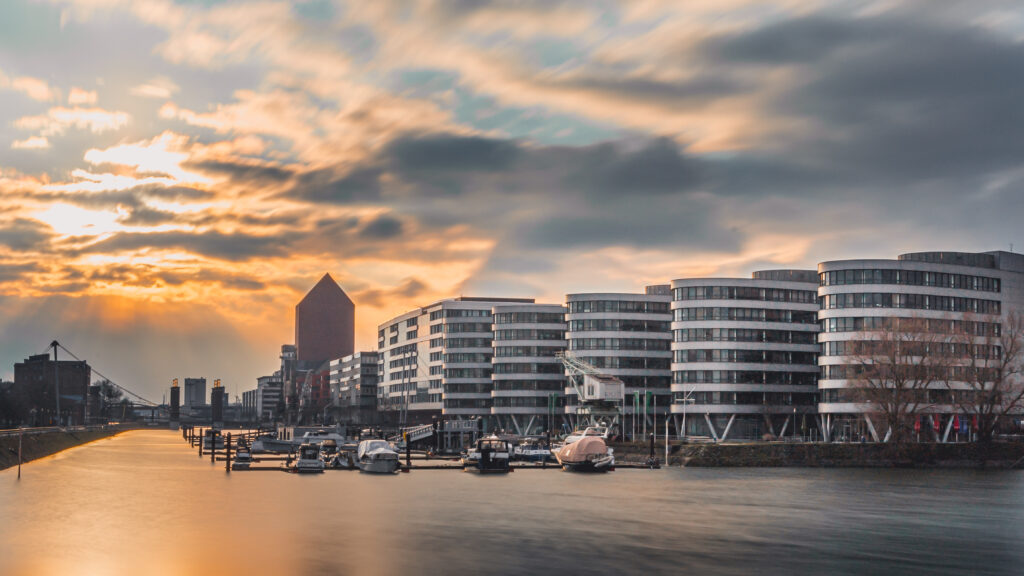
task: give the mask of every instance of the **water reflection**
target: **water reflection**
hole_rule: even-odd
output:
[[[443,471],[422,471],[388,478],[341,471],[302,477],[274,472],[223,472],[223,465],[199,458],[172,432],[139,430],[26,465],[20,483],[13,469],[0,473],[0,574],[358,574],[462,573],[527,574],[558,571],[600,574],[697,571],[703,574],[850,574],[915,572],[929,574],[1017,574],[1024,556],[1018,544],[1024,520],[1024,474],[1017,472],[947,472],[787,469],[622,471],[595,476],[526,469],[502,478]]]

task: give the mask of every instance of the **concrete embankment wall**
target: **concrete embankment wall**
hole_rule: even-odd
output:
[[[22,438],[22,460],[26,462],[53,454],[72,447],[115,435],[123,431],[122,427],[101,430],[59,431],[46,432],[37,434],[24,434]],[[18,465],[18,447],[19,439],[17,435],[0,437],[0,470]]]
[[[772,443],[672,445],[669,460],[670,465],[697,467],[860,467],[864,468],[895,467],[920,468],[997,468],[1024,467],[1024,443],[972,444],[908,444],[900,446],[885,444],[832,444],[818,443],[796,444]],[[616,461],[623,463],[643,463],[648,458],[649,450],[647,445],[615,444]],[[664,443],[659,443],[655,449],[655,457],[664,460]]]

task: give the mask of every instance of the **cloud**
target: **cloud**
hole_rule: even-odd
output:
[[[11,221],[3,222],[0,226],[0,246],[4,246],[13,251],[24,252],[37,251],[46,247],[54,234],[50,226],[36,220],[23,218],[16,218]]]
[[[97,93],[94,91],[89,91],[76,87],[72,87],[68,97],[68,103],[71,105],[94,105],[97,101]]]
[[[42,136],[33,136],[35,137],[30,137],[23,140],[17,140],[12,142],[11,147],[13,149],[46,149],[51,147],[51,145],[47,138]]]
[[[91,244],[83,249],[83,253],[109,253],[132,252],[152,250],[165,251],[184,251],[220,260],[232,262],[242,262],[257,258],[279,257],[287,254],[287,243],[284,238],[277,236],[260,236],[242,233],[168,231],[169,232],[121,232]]]
[[[12,79],[10,85],[13,90],[21,92],[35,100],[47,102],[55,100],[57,97],[55,91],[49,86],[47,82],[41,79],[32,77],[23,76]]]
[[[165,100],[169,99],[180,90],[179,86],[169,79],[161,76],[152,79],[146,83],[131,87],[130,94],[137,96],[148,98],[164,99]]]
[[[112,112],[97,108],[83,108],[77,106],[73,108],[59,107],[50,108],[45,115],[29,116],[20,118],[13,123],[18,130],[38,131],[40,136],[46,137],[63,134],[70,128],[81,130],[87,130],[95,134],[118,130],[127,125],[131,117],[126,112]]]
[[[371,239],[380,240],[392,239],[402,234],[403,230],[403,223],[399,220],[393,217],[386,215],[380,215],[365,225],[359,232],[360,236]]]

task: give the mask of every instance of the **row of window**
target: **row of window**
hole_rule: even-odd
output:
[[[995,337],[1001,334],[1001,325],[997,323],[942,319],[929,319],[886,317],[841,317],[821,320],[821,331],[828,333],[836,332],[887,331],[913,330],[931,333],[950,334],[960,334],[984,337]]]
[[[559,352],[564,351],[564,346],[498,346],[494,348],[494,357],[553,357]]]
[[[485,318],[491,316],[491,311],[488,309],[443,309],[439,310],[435,310],[430,313],[430,319],[431,321],[443,318],[461,318],[472,317]]]
[[[445,343],[445,348],[450,349],[475,348],[490,348],[492,345],[492,340],[489,338],[448,338]]]
[[[984,360],[993,360],[1001,358],[1001,346],[945,342],[928,342],[861,340],[844,341],[827,342],[821,343],[821,355],[826,356],[874,356],[878,355],[899,357],[904,356],[936,356],[944,358],[972,358]]]
[[[681,287],[674,289],[673,297],[675,301],[712,299],[745,300],[802,303],[817,303],[817,292],[813,290],[779,289],[751,287],[721,286],[692,286],[690,287]]]
[[[907,402],[916,402],[923,405],[949,405],[954,403],[962,405],[969,405],[974,402],[969,398],[976,393],[972,390],[924,389],[905,391]],[[877,393],[871,390],[846,388],[848,389],[820,389],[820,403],[861,403],[876,399]]]
[[[958,297],[915,294],[869,293],[849,293],[822,296],[822,309],[869,308],[893,308],[950,311],[955,312],[969,312],[985,314],[1000,314],[1000,301]]]
[[[675,393],[674,398],[676,403],[686,402],[685,398],[692,399],[694,405],[750,405],[773,406],[809,406],[817,404],[818,398],[817,393],[746,392],[734,392],[717,391],[711,392]]]
[[[395,372],[388,372],[388,381],[401,380],[405,380],[417,377],[418,373],[418,367],[413,367],[413,368],[406,370]]]
[[[679,363],[694,362],[722,362],[745,363],[784,364],[798,364],[817,365],[817,354],[808,352],[798,352],[767,350],[708,349],[675,350],[674,361]]]
[[[564,373],[564,367],[559,363],[495,363],[493,366],[493,373],[498,374],[511,374],[516,373],[539,374],[560,374]]]
[[[699,307],[697,308],[681,308],[674,310],[674,321],[742,321],[775,322],[809,324],[817,323],[817,313],[812,311],[801,311],[755,308],[709,307]]]
[[[673,332],[674,342],[699,342],[718,341],[741,342],[786,343],[799,344],[815,344],[817,340],[817,332],[799,331],[721,328],[692,328],[690,329],[678,329]]]
[[[930,383],[955,382],[991,382],[996,373],[994,368],[988,368],[972,366],[949,366],[910,364],[868,364],[864,365],[854,364],[821,366],[820,375],[821,380],[857,380],[878,385],[888,382],[903,382],[904,388],[919,387]]]
[[[489,409],[491,406],[491,399],[444,399],[444,408],[463,409]]]
[[[491,362],[492,354],[484,353],[449,353],[444,355],[444,361],[447,363],[487,363]]]
[[[545,397],[525,396],[527,397],[494,397],[492,401],[495,408],[534,408],[545,409],[549,407],[549,400]],[[564,402],[561,397],[557,398],[557,406],[563,406]]]
[[[588,359],[588,363],[597,368],[614,369],[639,369],[666,370],[670,369],[671,363],[670,358],[660,357],[634,357],[606,356],[604,357],[596,357]]]
[[[492,390],[492,383],[451,383],[449,384],[445,384],[443,389],[446,394],[467,393],[490,393]]]
[[[1000,279],[996,278],[959,274],[910,270],[876,269],[857,269],[830,271],[819,274],[819,282],[820,286],[843,285],[872,284],[897,284],[917,286],[929,286],[958,289],[994,292],[1000,292]]]
[[[574,350],[636,350],[659,351],[666,351],[670,350],[670,341],[666,339],[641,339],[619,338],[573,338],[569,340],[569,349]]]
[[[638,313],[665,314],[669,312],[669,302],[634,301],[626,300],[588,300],[568,302],[569,313]]]
[[[560,313],[528,312],[513,312],[509,313],[499,313],[494,316],[494,324],[527,323],[543,323],[560,324],[565,322],[564,314]]]
[[[542,329],[499,329],[494,332],[494,340],[565,340],[565,330]]]
[[[444,376],[447,378],[481,378],[490,379],[492,371],[491,368],[449,368],[444,370]]]
[[[817,386],[817,374],[813,372],[783,372],[761,371],[709,370],[685,370],[683,371],[674,371],[672,380],[676,384],[685,384],[692,383],[696,384],[709,383],[740,384],[797,385]]]
[[[613,331],[636,332],[668,332],[670,329],[670,322],[666,321],[661,321],[626,319],[588,319],[584,320],[573,320],[569,322],[569,330],[574,332],[585,331]]]
[[[490,333],[492,329],[492,325],[488,323],[466,322],[468,323],[461,323],[443,324],[445,334],[446,333],[458,333],[475,332]]]
[[[554,393],[562,393],[566,385],[565,380],[496,380],[493,381],[493,390],[497,392],[520,391],[532,391]]]

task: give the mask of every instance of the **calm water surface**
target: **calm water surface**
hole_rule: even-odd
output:
[[[172,431],[135,431],[25,465],[20,482],[14,469],[0,472],[0,574],[399,574],[487,573],[496,574],[574,573],[811,574],[1023,574],[1024,566],[1024,472],[735,469],[620,470],[606,475],[578,475],[557,471],[523,470],[504,477],[483,477],[455,471],[422,471],[388,477],[337,471],[314,476],[298,476],[275,472],[224,472],[223,466],[200,458]]]

